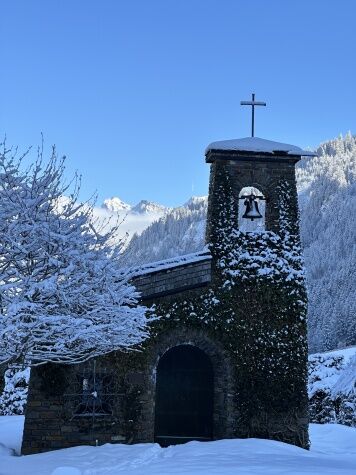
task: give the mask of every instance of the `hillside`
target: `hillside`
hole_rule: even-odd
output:
[[[309,297],[309,331],[311,352],[348,346],[356,343],[356,249],[355,240],[356,222],[355,218],[356,202],[356,137],[348,136],[340,138],[322,144],[317,151],[318,157],[307,159],[298,166],[298,176],[301,216],[301,235],[304,249]]]
[[[132,265],[138,265],[190,253],[201,250],[204,246],[204,241],[207,201],[207,197],[193,197],[181,207],[172,210],[159,220],[153,223],[145,230],[140,234],[135,234],[132,238],[126,251],[123,256],[123,262]]]
[[[356,282],[355,212],[356,204],[356,137],[348,135],[324,143],[317,150],[318,156],[305,158],[297,166],[297,176],[301,215],[301,235],[307,272],[307,283],[309,295],[309,339],[311,352],[320,351],[356,344],[356,301],[354,297]],[[195,197],[182,207],[166,212],[164,216],[149,226],[140,234],[134,235],[123,257],[123,262],[133,265],[159,260],[200,250],[204,245],[204,236],[207,202],[206,197]]]

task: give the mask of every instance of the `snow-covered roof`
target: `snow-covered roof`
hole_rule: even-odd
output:
[[[278,155],[278,152],[293,156],[315,156],[315,152],[303,150],[299,147],[292,145],[268,140],[256,137],[248,137],[244,138],[220,141],[213,142],[209,144],[205,151],[206,155],[210,150],[222,150],[246,152],[265,153]]]
[[[156,272],[173,268],[180,266],[194,263],[205,260],[211,259],[212,257],[209,250],[205,248],[201,251],[172,258],[154,262],[142,265],[131,270],[132,278],[138,277],[146,274]]]

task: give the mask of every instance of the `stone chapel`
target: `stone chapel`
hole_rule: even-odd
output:
[[[307,302],[302,255],[299,238],[299,221],[295,171],[295,165],[303,156],[312,154],[294,146],[253,137],[211,143],[205,151],[205,160],[210,166],[210,178],[206,235],[206,248],[201,252],[146,265],[136,270],[132,281],[141,294],[141,301],[159,318],[150,325],[150,336],[137,351],[114,352],[83,364],[70,366],[49,364],[32,369],[24,429],[22,453],[27,454],[85,444],[156,442],[164,446],[193,440],[206,441],[227,438],[268,438],[308,448],[307,350],[306,319]]]

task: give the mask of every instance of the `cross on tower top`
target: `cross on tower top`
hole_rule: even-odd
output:
[[[252,100],[250,101],[242,101],[241,100],[240,105],[248,105],[252,106],[252,121],[251,132],[251,136],[254,137],[254,110],[255,106],[266,106],[266,104],[265,102],[255,101],[255,95],[256,94],[252,93]]]

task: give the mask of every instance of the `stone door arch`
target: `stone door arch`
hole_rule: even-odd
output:
[[[214,379],[212,363],[208,355],[196,346],[184,344],[173,347],[163,354],[158,362],[156,380],[155,415],[155,441],[164,446],[195,440],[205,441],[213,438]]]

